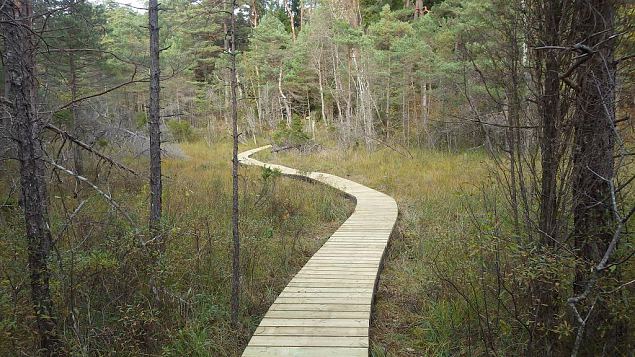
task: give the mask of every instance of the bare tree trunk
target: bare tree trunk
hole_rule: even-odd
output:
[[[325,111],[325,103],[324,94],[323,79],[321,62],[322,60],[322,51],[323,49],[321,45],[320,48],[319,56],[317,60],[317,67],[318,75],[319,89],[321,108],[321,116],[322,120],[325,125],[328,125],[327,119]]]
[[[49,284],[50,272],[47,263],[51,247],[51,235],[48,214],[48,199],[45,179],[46,173],[44,162],[45,153],[40,139],[44,125],[37,113],[36,92],[35,39],[32,30],[33,10],[31,0],[7,1],[0,11],[4,48],[2,53],[5,75],[5,92],[6,100],[4,104],[10,117],[9,124],[11,135],[17,143],[21,190],[28,247],[28,264],[30,271],[31,296],[39,337],[40,354],[47,356],[64,355],[63,345],[58,336]]]
[[[251,3],[250,8],[251,14],[250,18],[252,27],[253,28],[257,27],[258,23],[259,17],[256,5],[258,3],[254,0],[251,0]]]
[[[162,206],[162,188],[161,165],[161,153],[160,108],[159,98],[160,90],[159,36],[158,15],[159,8],[157,0],[149,0],[149,7],[150,58],[150,81],[149,120],[150,156],[150,215],[149,224],[150,232],[154,238],[160,236],[160,225]]]
[[[357,96],[360,104],[357,107],[357,116],[358,118],[361,114],[363,127],[362,130],[367,148],[371,148],[375,135],[373,123],[373,111],[374,103],[364,71],[364,64],[357,60],[361,56],[361,52],[357,49],[353,49],[352,54],[352,62],[353,62],[356,74],[357,86]]]
[[[288,16],[290,20],[290,24],[292,37],[293,42],[295,42],[296,38],[295,17],[295,15],[292,8],[291,7],[290,1],[286,0],[284,0],[284,6]]]
[[[541,147],[541,185],[539,209],[539,227],[541,234],[540,244],[543,249],[550,249],[554,247],[559,238],[557,227],[557,180],[560,157],[559,156],[560,149],[558,125],[562,117],[559,73],[561,64],[557,54],[552,51],[538,53],[542,56],[540,65],[545,67],[539,75],[544,75],[541,102],[541,122],[542,126]],[[558,297],[553,284],[554,277],[545,277],[535,283],[536,297],[535,305],[536,309],[537,326],[536,347],[548,355],[553,354],[557,340],[553,327],[557,318],[557,309],[556,302]],[[539,18],[543,25],[542,40],[546,43],[556,45],[560,43],[560,23],[562,15],[562,3],[558,0],[553,0],[545,3]]]
[[[304,0],[300,0],[300,5],[299,3],[300,11],[300,30],[301,30],[305,23],[305,5]]]
[[[559,159],[557,155],[559,151],[559,140],[557,124],[561,117],[560,100],[560,81],[559,77],[560,63],[554,51],[545,51],[544,86],[542,97],[542,136],[541,140],[542,178],[539,225],[543,235],[543,244],[548,245],[553,245],[553,239],[557,239],[556,225],[557,219],[556,213],[557,205],[556,198],[557,192],[556,181]],[[558,1],[551,1],[545,10],[545,33],[548,43],[556,44],[560,43],[559,26],[561,15],[561,9]]]
[[[263,128],[263,106],[262,104],[263,100],[262,87],[261,89],[260,78],[259,68],[256,64],[255,69],[256,79],[256,83],[252,84],[252,87],[255,87],[255,100],[257,109],[258,123],[259,130],[262,132]]]
[[[408,117],[406,101],[407,91],[408,86],[406,84],[408,71],[404,69],[402,87],[402,124],[402,134],[405,145],[408,139],[407,137],[408,123]]]
[[[421,88],[421,95],[422,117],[422,123],[424,134],[426,137],[426,141],[428,148],[432,148],[432,140],[430,131],[429,126],[429,102],[428,85],[426,81],[422,79]]]
[[[223,71],[221,75],[222,75],[223,79],[223,98],[224,102],[223,111],[223,116],[226,128],[229,124],[228,113],[230,106],[230,86],[226,85],[227,81],[224,75],[228,72]],[[225,35],[223,45],[226,52],[230,52],[230,39]],[[223,33],[228,35],[230,25],[227,24],[227,19],[223,19]],[[227,6],[228,2],[223,2],[223,10],[227,12]]]
[[[385,128],[385,139],[388,140],[390,132],[389,124],[390,114],[390,105],[391,83],[392,74],[391,67],[392,69],[391,63],[391,59],[388,55],[388,75],[386,87],[385,116],[384,126]]]
[[[615,42],[612,38],[614,31],[615,6],[613,2],[602,0],[590,0],[576,3],[577,22],[574,26],[576,39],[588,47],[581,56],[586,56],[583,63],[578,69],[574,128],[572,189],[573,197],[573,229],[574,245],[582,261],[577,267],[574,284],[574,292],[579,295],[584,291],[592,274],[590,268],[602,259],[613,237],[616,221],[613,209],[612,189],[611,185],[614,178],[615,112],[615,81],[616,67],[614,59]],[[611,297],[605,296],[598,299],[590,319],[586,323],[586,342],[589,354],[604,352],[610,355],[620,355],[619,350],[621,344],[626,336],[626,325],[618,323],[616,318],[611,316],[607,302]]]
[[[239,230],[238,169],[238,141],[239,137],[237,125],[238,116],[237,109],[237,97],[236,48],[235,41],[236,21],[235,16],[236,0],[233,0],[231,14],[231,48],[230,55],[231,65],[230,69],[231,77],[231,94],[232,108],[231,112],[232,120],[233,149],[232,160],[232,233],[233,243],[232,266],[231,306],[231,323],[235,328],[238,324],[239,310],[240,278],[240,245]]]
[[[285,106],[287,127],[291,127],[292,116],[290,106],[287,98],[283,91],[282,86],[282,66],[279,71],[278,86],[279,93],[282,99],[284,106]]]
[[[352,135],[353,123],[351,122],[352,118],[353,109],[352,96],[353,95],[352,86],[353,79],[352,74],[351,48],[349,47],[347,50],[347,72],[348,76],[347,93],[347,98],[346,117],[348,136],[347,140],[350,140]]]
[[[517,125],[519,113],[519,106],[516,90],[517,92],[516,76],[514,64],[512,64],[510,69],[511,85],[506,94],[507,98],[507,104],[508,108],[507,112],[508,128],[506,128],[506,133],[509,159],[510,181],[509,179],[510,192],[510,203],[515,232],[518,236],[520,234],[519,215],[518,193],[517,172],[517,164],[520,166],[521,162],[517,162],[517,157],[516,153],[517,145],[516,140],[517,138],[516,133],[518,130]]]
[[[338,75],[339,55],[338,57],[337,47],[333,45],[333,53],[332,57],[333,63],[333,76],[335,84],[335,92],[333,96],[335,100],[336,106],[338,110],[338,118],[341,125],[343,122],[343,117],[344,119],[343,111],[340,99],[340,95],[342,91],[342,86],[341,81]]]

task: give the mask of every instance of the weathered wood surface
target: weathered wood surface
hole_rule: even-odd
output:
[[[335,187],[355,199],[356,207],[353,213],[294,277],[272,305],[256,330],[244,352],[242,357],[268,357],[301,356],[305,357],[368,356],[369,339],[368,334],[372,302],[378,281],[380,266],[388,241],[396,221],[398,212],[396,202],[389,196],[352,181],[329,174],[316,172],[304,172],[280,165],[263,163],[249,156],[270,146],[266,146],[240,153],[239,160],[242,164],[261,166],[279,170],[284,175],[303,177]]]

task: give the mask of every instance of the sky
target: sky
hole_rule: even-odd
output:
[[[135,8],[138,8],[137,11],[144,12],[143,8],[147,8],[147,0],[116,0],[112,2],[114,2],[121,5],[128,5]],[[101,3],[106,2],[103,0],[88,0],[97,3]]]

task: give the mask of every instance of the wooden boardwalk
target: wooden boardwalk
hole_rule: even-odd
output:
[[[378,282],[380,267],[387,244],[397,218],[398,210],[393,198],[355,182],[332,175],[318,172],[305,172],[279,165],[266,164],[249,157],[253,154],[270,146],[266,146],[241,153],[239,157],[241,164],[263,166],[279,170],[286,175],[304,177],[335,187],[356,200],[355,211],[294,277],[274,302],[257,328],[242,357],[268,357],[299,356],[309,357],[368,356],[369,340],[369,323],[374,293]]]

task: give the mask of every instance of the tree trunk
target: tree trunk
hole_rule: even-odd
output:
[[[51,236],[48,214],[48,201],[46,183],[46,172],[44,164],[45,155],[40,138],[44,126],[37,113],[36,93],[35,40],[32,30],[33,8],[30,0],[6,2],[0,12],[4,42],[4,48],[2,53],[5,75],[5,83],[6,109],[10,117],[9,124],[11,135],[17,143],[22,201],[24,211],[26,234],[28,245],[28,264],[30,271],[31,296],[39,338],[40,354],[47,356],[63,355],[63,345],[58,336],[49,285],[50,273],[47,263],[51,247]]]
[[[250,8],[251,12],[251,16],[250,16],[252,28],[253,28],[257,27],[259,18],[257,8],[257,3],[255,0],[251,0]]]
[[[292,115],[289,103],[287,98],[283,91],[282,86],[282,66],[279,71],[278,86],[279,93],[283,102],[285,109],[286,113],[286,117],[287,127],[291,126],[292,119]]]
[[[291,6],[291,5],[290,1],[285,0],[284,3],[285,11],[286,11],[290,21],[290,25],[293,43],[296,39],[295,16],[294,12]]]
[[[237,327],[238,323],[239,311],[240,278],[240,245],[239,230],[238,169],[238,133],[237,122],[238,118],[237,107],[237,84],[236,61],[236,48],[235,41],[236,21],[235,16],[236,0],[232,0],[231,23],[231,48],[230,55],[231,65],[230,69],[231,77],[231,96],[232,108],[231,112],[232,120],[233,151],[232,158],[232,235],[233,243],[232,266],[231,306],[231,323],[233,327]]]
[[[263,132],[263,106],[262,104],[263,100],[262,87],[261,89],[260,78],[259,67],[255,65],[256,83],[251,84],[255,89],[255,101],[257,110],[258,122],[259,131]]]
[[[402,101],[401,105],[402,109],[402,133],[404,144],[407,144],[408,138],[407,139],[408,123],[408,117],[406,101],[407,93],[407,87],[406,83],[407,79],[407,73],[410,71],[406,71],[404,67],[402,87],[402,92],[401,90],[402,97]]]
[[[149,7],[150,58],[150,78],[149,120],[150,156],[150,215],[149,224],[150,232],[153,238],[160,237],[160,225],[162,206],[162,188],[161,165],[161,153],[160,108],[159,98],[160,90],[159,36],[158,15],[158,0],[149,0]]]
[[[322,46],[320,46],[320,50],[318,59],[317,60],[317,69],[318,75],[319,89],[321,108],[321,116],[323,123],[324,124],[328,126],[328,123],[325,110],[325,101],[324,94],[323,79],[321,62],[322,60]]]
[[[559,164],[559,155],[560,149],[558,125],[562,118],[559,73],[561,64],[557,54],[553,51],[545,51],[539,53],[542,57],[540,62],[544,62],[544,75],[541,102],[541,122],[542,126],[541,147],[541,185],[539,211],[539,228],[541,233],[540,246],[547,250],[554,247],[559,238],[557,227],[557,179]],[[536,347],[548,355],[553,355],[557,338],[553,330],[557,312],[556,301],[558,297],[553,284],[554,277],[544,277],[539,281],[535,282],[536,298],[535,304],[536,310],[536,326],[538,330],[536,338]],[[541,20],[544,24],[542,39],[545,43],[556,45],[560,44],[560,24],[562,13],[562,6],[558,0],[547,1],[544,7]]]
[[[614,177],[615,111],[615,82],[616,66],[614,60],[615,41],[609,37],[614,35],[615,6],[611,1],[597,0],[576,3],[577,22],[574,26],[576,40],[585,40],[584,44],[596,52],[586,54],[590,57],[578,68],[574,132],[572,189],[573,197],[573,230],[574,246],[582,261],[577,267],[574,285],[574,292],[579,295],[586,287],[592,275],[591,267],[599,262],[607,250],[614,233],[616,221],[613,209],[612,187],[611,183]],[[599,297],[591,316],[586,325],[586,333],[587,353],[594,354],[604,351],[610,355],[619,355],[620,340],[625,337],[625,325],[616,322],[616,318],[611,316],[607,302],[611,296]]]
[[[222,73],[224,85],[222,86],[224,103],[223,110],[223,116],[225,124],[225,129],[229,125],[228,112],[230,108],[230,86],[226,85],[227,81],[225,78],[225,74],[228,72],[223,71]],[[227,35],[224,38],[223,46],[225,51],[228,52],[230,51],[230,40]],[[223,33],[228,35],[230,25],[227,24],[227,19],[223,19]],[[228,12],[227,7],[228,2],[223,2],[223,10]]]
[[[509,183],[510,203],[515,232],[520,237],[519,213],[518,194],[517,171],[517,166],[523,163],[519,161],[517,164],[517,155],[516,150],[518,146],[516,141],[517,135],[520,110],[519,108],[517,78],[515,70],[515,63],[513,57],[510,62],[512,62],[510,70],[511,81],[508,85],[506,96],[508,111],[507,109],[508,128],[506,128],[506,134],[509,157],[509,166],[510,174]]]
[[[343,91],[341,81],[338,75],[339,58],[336,45],[332,47],[333,56],[332,54],[333,68],[333,76],[335,84],[335,92],[333,96],[335,100],[336,106],[338,110],[338,118],[341,125],[343,123],[344,117],[343,111],[340,99],[341,92]]]
[[[353,83],[351,59],[351,49],[349,46],[347,49],[347,75],[348,75],[346,103],[346,113],[347,136],[347,141],[351,140],[353,133],[353,127],[352,118],[353,108],[352,97],[353,93],[352,88]]]
[[[390,105],[391,83],[392,74],[391,69],[391,58],[392,57],[388,56],[388,74],[386,86],[385,107],[385,116],[384,123],[385,135],[385,139],[388,140],[390,132],[389,124],[390,114]]]
[[[422,117],[422,123],[424,134],[426,137],[426,144],[428,148],[432,148],[432,140],[430,131],[429,126],[429,104],[428,85],[426,81],[422,79],[421,86],[421,95]]]
[[[371,148],[375,136],[373,122],[373,107],[374,105],[372,96],[370,92],[369,85],[366,79],[364,68],[364,64],[357,60],[361,56],[361,52],[357,49],[353,49],[352,54],[352,60],[356,74],[357,88],[356,90],[359,103],[357,107],[357,118],[361,115],[363,128],[362,130],[367,148]]]

